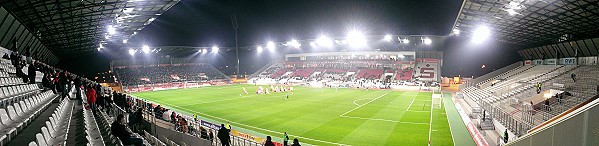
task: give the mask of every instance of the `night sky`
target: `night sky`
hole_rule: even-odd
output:
[[[126,46],[108,49],[116,50],[128,47],[138,47],[146,44],[150,46],[209,46],[216,45],[224,47],[235,47],[234,31],[230,17],[233,13],[237,15],[239,28],[239,47],[251,46],[269,41],[282,42],[292,39],[313,39],[323,34],[332,37],[342,37],[346,35],[347,31],[353,29],[362,31],[367,35],[383,35],[387,34],[402,35],[432,35],[445,36],[450,34],[461,5],[462,1],[456,0],[310,0],[182,0],[132,38]],[[437,49],[445,53],[444,66],[442,72],[442,76],[477,76],[520,60],[515,51],[522,48],[492,41],[476,46],[464,45],[470,40],[465,36],[451,36],[446,39],[445,45]],[[115,59],[127,59],[106,51],[73,58],[62,60],[59,67],[81,74],[89,75],[109,70],[109,61]],[[241,72],[252,73],[267,63],[271,61],[270,57],[258,56],[254,51],[240,51],[241,63]],[[235,66],[234,51],[228,51],[210,62],[216,67],[228,65]],[[488,67],[484,69],[480,69],[483,64]]]

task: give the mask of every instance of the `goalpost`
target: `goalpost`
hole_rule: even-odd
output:
[[[435,108],[444,108],[442,107],[443,105],[443,96],[442,92],[438,91],[439,92],[435,92],[433,89],[432,99],[432,103],[431,107],[432,106]]]

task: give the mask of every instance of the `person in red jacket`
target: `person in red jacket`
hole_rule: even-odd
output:
[[[96,92],[92,85],[89,85],[86,94],[87,98],[87,102],[90,108],[94,111],[95,111],[96,105],[95,106],[96,100]]]

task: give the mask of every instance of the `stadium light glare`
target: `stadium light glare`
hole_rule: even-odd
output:
[[[429,38],[424,38],[423,41],[424,44],[428,45],[432,44],[432,40]]]
[[[323,35],[324,36],[320,36],[316,41],[316,45],[317,44],[320,46],[326,47],[330,48],[333,47],[333,41],[329,38]]]
[[[142,47],[142,51],[147,54],[151,51],[150,50],[149,46],[145,45]]]
[[[407,44],[410,42],[409,39],[406,38],[402,40],[402,43]]]
[[[202,54],[204,54],[208,52],[208,50],[206,49],[202,49]]]
[[[472,36],[472,42],[478,44],[483,42],[490,37],[491,33],[489,28],[485,26],[479,26],[474,32]]]
[[[128,41],[127,39],[123,39],[123,41],[122,42],[126,44]]]
[[[271,52],[275,50],[276,46],[274,42],[270,41],[269,41],[266,46]]]
[[[388,34],[384,36],[384,40],[387,41],[391,41],[392,39],[392,35]]]
[[[361,32],[357,31],[350,31],[347,36],[346,41],[349,43],[350,47],[358,48],[366,46],[366,43],[367,41],[365,37]]]
[[[99,47],[96,49],[99,51],[102,49]]]
[[[508,9],[506,10],[510,16],[515,16],[513,15],[519,14],[513,9]]]
[[[316,42],[310,42],[310,46],[315,47],[317,47]]]
[[[212,53],[218,53],[219,49],[217,46],[213,46],[212,49],[211,47]]]
[[[286,45],[290,46],[294,48],[300,48],[301,46],[301,44],[296,40],[294,39],[286,43]]]
[[[257,46],[257,48],[256,48],[259,54],[260,53],[263,51],[263,47],[261,46]]]
[[[109,25],[107,29],[109,34],[112,35],[116,34],[116,29],[111,25]]]
[[[460,30],[458,29],[453,29],[452,33],[455,35],[459,35],[460,34]]]
[[[129,49],[128,53],[132,56],[134,55],[136,51],[132,49]]]

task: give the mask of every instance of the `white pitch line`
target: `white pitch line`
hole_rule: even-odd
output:
[[[431,134],[432,128],[432,124],[433,112],[432,114],[433,110],[433,106],[432,103],[433,105],[433,100],[431,100],[431,104],[430,107],[431,105],[430,114],[430,118],[429,127],[428,142],[427,141],[428,145],[429,146],[430,146]]]
[[[284,134],[281,132],[279,132],[261,128],[243,124],[232,121],[218,117],[214,116],[199,112],[194,111],[189,109],[174,105],[158,101],[152,100],[150,101],[161,103],[164,105],[168,105],[173,107],[177,107],[180,109],[185,110],[189,112],[193,112],[199,114],[205,115],[205,116],[220,120],[224,122],[229,122],[237,125],[241,125],[247,127],[249,127],[261,130],[279,134]],[[337,145],[350,146],[352,145],[337,143],[331,142],[314,139],[289,134],[289,136],[299,137],[300,138],[309,140],[314,141],[330,144]]]
[[[347,118],[360,119],[364,120],[368,120],[383,121],[396,123],[409,124],[416,124],[427,125],[427,123],[410,122],[406,122],[391,120],[385,119],[369,118],[358,117],[348,116],[342,116],[340,117]]]
[[[344,115],[353,111],[359,108],[372,102],[388,94],[389,92],[386,93],[374,99],[369,101],[370,102],[366,102],[365,104],[360,105],[357,107],[342,114],[339,116],[344,116]]]
[[[373,99],[371,98],[364,98],[362,99],[358,99],[353,101],[354,104],[358,106],[360,105],[355,102],[360,101],[366,99]]]
[[[411,111],[409,110],[411,106],[414,102],[414,98],[412,101],[406,110],[407,111]]]

